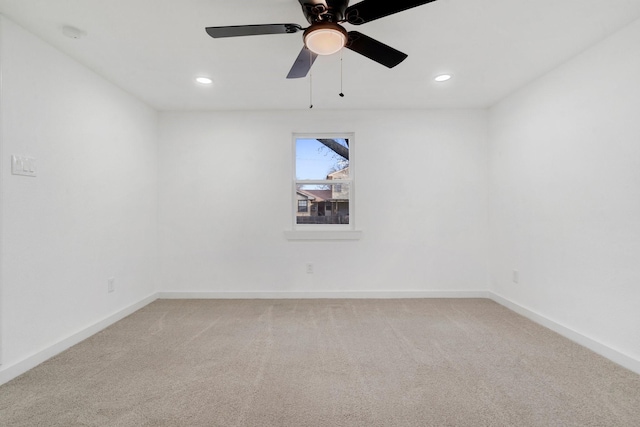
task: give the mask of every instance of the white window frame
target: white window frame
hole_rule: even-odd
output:
[[[355,136],[353,132],[346,132],[342,133],[292,133],[292,161],[291,214],[291,230],[284,231],[288,240],[357,240],[361,238],[362,232],[356,229],[355,196]],[[298,180],[296,176],[296,140],[301,139],[337,139],[349,139],[349,179],[333,180]],[[297,184],[308,185],[333,185],[344,184],[349,185],[349,224],[297,224]]]

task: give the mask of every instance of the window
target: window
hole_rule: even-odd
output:
[[[304,135],[294,135],[294,192],[293,197],[295,209],[293,224],[293,230],[353,230],[353,189],[354,185],[353,162],[353,134],[323,134],[311,135]]]

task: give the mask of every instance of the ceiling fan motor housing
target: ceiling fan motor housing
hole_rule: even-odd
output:
[[[302,6],[303,12],[307,20],[311,24],[322,22],[332,22],[336,23],[345,21],[346,12],[349,2],[348,0],[298,0]]]

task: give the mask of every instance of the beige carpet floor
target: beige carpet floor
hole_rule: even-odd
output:
[[[640,376],[627,370],[488,300],[417,299],[399,300],[159,300],[0,388],[0,425],[5,426],[504,426],[640,426]]]

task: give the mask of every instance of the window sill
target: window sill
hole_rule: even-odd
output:
[[[362,237],[362,231],[344,230],[345,231],[335,230],[331,231],[319,230],[314,231],[285,231],[284,233],[287,240],[294,241],[322,241],[331,240],[335,241],[340,240],[360,240]]]

